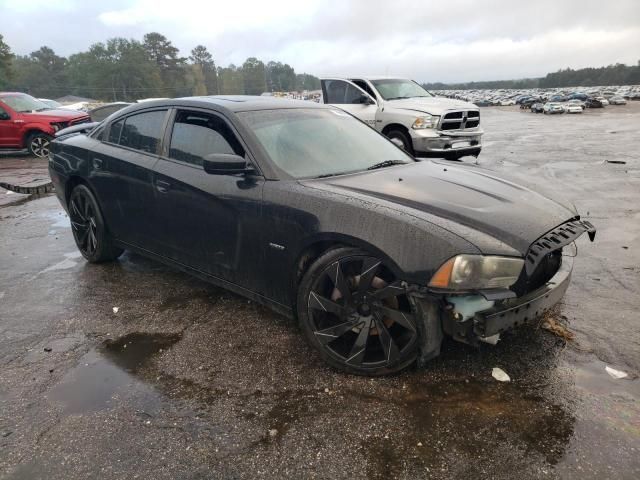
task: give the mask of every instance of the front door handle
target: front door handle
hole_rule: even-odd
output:
[[[103,160],[98,158],[94,158],[93,161],[93,167],[97,170],[99,170],[103,168]]]
[[[170,190],[171,184],[168,182],[160,180],[159,180],[157,181],[156,182],[156,189],[161,193],[166,193]]]

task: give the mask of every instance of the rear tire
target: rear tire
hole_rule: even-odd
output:
[[[395,144],[406,151],[409,155],[414,156],[413,144],[410,137],[407,133],[402,130],[396,128],[389,130],[385,135]]]
[[[52,137],[49,135],[42,132],[37,132],[32,134],[28,138],[27,143],[27,147],[30,153],[34,156],[41,158],[48,158],[49,154],[49,148]]]
[[[309,344],[317,350],[324,361],[333,367],[348,373],[367,376],[377,376],[396,373],[414,363],[418,354],[419,336],[417,310],[406,294],[405,290],[381,260],[361,250],[353,248],[338,248],[325,253],[312,264],[300,283],[297,296],[297,314],[300,326]]]
[[[87,186],[80,184],[74,188],[70,196],[68,210],[75,242],[82,255],[91,263],[100,263],[114,260],[122,254],[123,250],[115,246],[107,228],[96,198]]]

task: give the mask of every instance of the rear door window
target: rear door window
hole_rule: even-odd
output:
[[[149,153],[157,153],[160,142],[163,132],[163,126],[166,113],[166,110],[160,110],[131,115],[126,118],[118,143],[123,146]]]
[[[346,81],[340,80],[324,80],[323,85],[326,92],[327,103],[339,105],[340,104],[360,104],[362,93],[358,88]]]
[[[214,115],[195,111],[178,111],[173,128],[169,152],[169,158],[201,166],[205,157],[211,154],[236,154],[244,157],[244,151],[234,134],[224,120]]]

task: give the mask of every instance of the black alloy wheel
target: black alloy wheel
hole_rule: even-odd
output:
[[[39,158],[48,158],[49,154],[49,149],[51,138],[50,136],[44,133],[35,133],[29,137],[28,144],[28,149],[31,154]]]
[[[122,254],[123,250],[113,246],[112,241],[108,233],[98,204],[92,192],[84,185],[78,185],[73,190],[70,197],[68,210],[75,242],[82,255],[90,262],[96,263],[113,260]]]
[[[374,376],[397,372],[412,363],[417,355],[417,338],[416,315],[403,287],[381,260],[356,249],[340,248],[329,252],[318,259],[309,270],[301,282],[298,298],[298,314],[302,329],[310,342],[330,365],[350,373]]]

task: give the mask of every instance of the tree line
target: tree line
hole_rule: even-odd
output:
[[[560,70],[540,78],[530,78],[515,80],[487,81],[448,84],[442,83],[424,83],[424,87],[429,90],[444,90],[448,89],[459,90],[486,89],[514,89],[595,86],[622,85],[640,85],[640,60],[636,66],[629,66],[620,63],[598,68],[585,68],[576,70],[569,68]]]
[[[56,98],[66,95],[74,95],[107,101],[133,101],[141,98],[189,96],[193,95],[240,94],[259,95],[264,92],[313,90],[321,88],[318,77],[305,73],[297,74],[290,65],[272,61],[266,63],[254,57],[247,58],[242,65],[217,66],[211,53],[204,44],[195,46],[188,57],[180,57],[178,49],[163,34],[152,32],[144,35],[142,43],[134,39],[114,38],[91,45],[88,50],[73,54],[68,57],[58,56],[51,48],[44,46],[28,55],[14,55],[0,33],[0,90],[17,90],[42,98]]]

